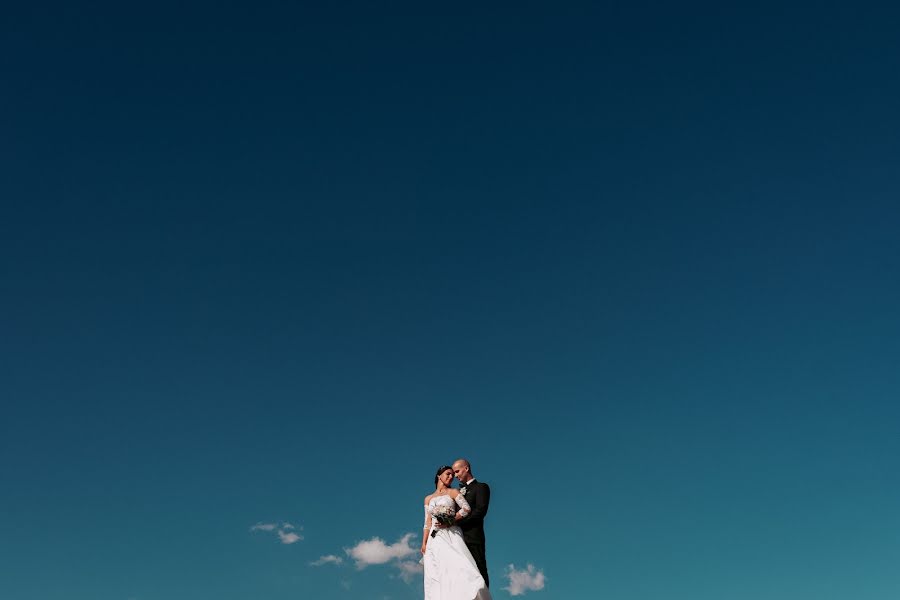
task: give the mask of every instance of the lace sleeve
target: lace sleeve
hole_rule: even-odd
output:
[[[467,516],[471,512],[471,507],[465,499],[462,493],[457,494],[455,501],[459,508],[458,514],[463,517]]]
[[[427,530],[431,528],[432,522],[432,516],[429,510],[428,505],[424,505],[425,518],[424,525],[423,529]]]

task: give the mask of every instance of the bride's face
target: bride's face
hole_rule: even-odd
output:
[[[450,487],[453,479],[453,472],[450,468],[441,473],[439,477],[439,481],[446,487]]]

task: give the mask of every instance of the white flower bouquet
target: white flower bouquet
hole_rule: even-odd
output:
[[[435,520],[443,526],[445,527],[449,527],[455,524],[455,517],[456,511],[455,507],[443,505],[438,505],[433,507],[431,513]]]

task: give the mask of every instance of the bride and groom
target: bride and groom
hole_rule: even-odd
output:
[[[490,500],[490,489],[487,484],[476,480],[472,474],[470,463],[464,459],[459,459],[450,466],[440,466],[435,476],[435,491],[424,498],[425,520],[421,551],[423,555],[425,600],[491,600],[485,554],[484,520]],[[459,489],[451,487],[454,476],[459,482]]]

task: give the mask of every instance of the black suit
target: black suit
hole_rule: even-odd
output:
[[[475,480],[467,484],[461,484],[461,488],[466,490],[464,497],[470,506],[471,513],[457,523],[462,531],[465,543],[474,558],[479,571],[489,588],[489,580],[486,562],[484,524],[484,519],[488,511],[490,499],[490,487],[485,483]]]

